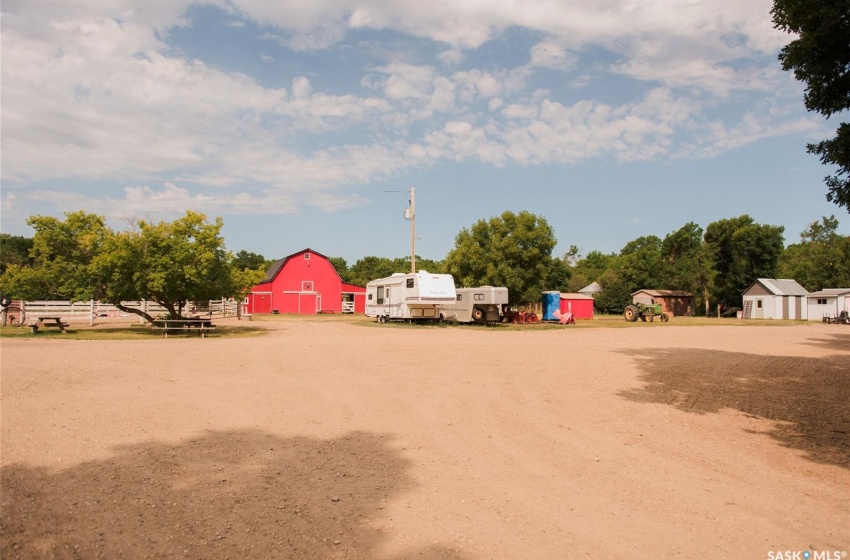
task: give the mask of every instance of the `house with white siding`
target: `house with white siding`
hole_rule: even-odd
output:
[[[830,288],[807,294],[808,321],[822,321],[824,317],[828,317],[833,318],[837,316],[843,311],[850,312],[850,288]]]
[[[793,279],[777,279],[759,278],[754,282],[743,292],[744,312],[745,317],[756,319],[784,319],[805,320],[808,316],[808,310],[807,299],[809,292]]]

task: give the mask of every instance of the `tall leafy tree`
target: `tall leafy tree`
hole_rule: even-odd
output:
[[[800,243],[789,245],[785,250],[780,260],[780,270],[783,277],[794,279],[811,292],[827,288],[850,287],[850,236],[838,234],[839,223],[834,215],[812,223],[801,234]]]
[[[262,255],[244,250],[240,250],[233,258],[231,263],[236,269],[241,270],[247,269],[250,270],[258,270],[265,271],[270,264]]]
[[[65,220],[39,215],[28,217],[27,222],[35,231],[30,252],[30,262],[21,264],[10,264],[2,278],[2,288],[4,293],[16,298],[32,300],[42,299],[87,300],[96,297],[97,293],[91,274],[91,267],[94,260],[101,252],[105,244],[113,234],[106,226],[102,217],[84,212],[65,213]]]
[[[784,249],[784,227],[758,224],[747,214],[738,217],[716,221],[708,225],[704,237],[715,272],[713,299],[723,305],[735,306],[740,304],[743,291],[759,277],[776,277],[778,270],[779,259]]]
[[[32,261],[30,256],[30,252],[33,247],[33,239],[22,236],[15,236],[8,234],[0,233],[0,276],[4,273],[9,265],[29,265]]]
[[[150,300],[164,306],[173,317],[180,317],[187,302],[240,296],[264,276],[261,271],[237,270],[231,264],[232,256],[226,250],[220,232],[223,225],[221,218],[209,224],[204,215],[192,212],[173,222],[151,223],[139,220],[130,230],[116,233],[106,227],[102,217],[84,212],[67,213],[65,221],[50,217],[34,216],[28,222],[35,230],[33,251],[34,264],[30,267],[11,266],[2,278],[3,288],[23,298],[32,299],[32,294],[50,293],[55,299],[84,300],[93,299],[110,303],[126,312],[139,315],[150,321],[154,318],[142,310],[124,306],[125,301]]]
[[[464,228],[456,237],[455,248],[446,256],[445,271],[453,275],[458,286],[494,285],[508,287],[510,304],[540,302],[542,291],[548,288],[545,284],[547,275],[551,268],[552,252],[556,244],[553,230],[546,220],[526,211],[517,214],[507,210],[500,215],[478,221],[469,229]]]
[[[793,70],[796,78],[806,84],[804,100],[807,109],[821,114],[828,118],[850,108],[850,14],[850,0],[774,0],[772,12],[774,25],[777,29],[794,34],[798,37],[783,48],[779,56],[784,71]],[[828,189],[827,199],[850,210],[850,124],[845,122],[839,124],[834,138],[807,145],[808,152],[819,156],[822,164],[838,166],[837,174],[824,178]]]
[[[695,305],[698,310],[704,305],[707,315],[709,311],[710,299],[710,289],[714,280],[713,266],[708,249],[703,240],[703,229],[694,222],[689,222],[678,230],[667,235],[662,242],[661,249],[662,260],[661,283],[666,289],[683,290],[691,292],[694,296]]]

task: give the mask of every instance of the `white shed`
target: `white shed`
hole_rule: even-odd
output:
[[[825,289],[815,292],[809,293],[807,297],[808,320],[813,321],[822,321],[824,317],[835,317],[843,311],[850,312],[850,288],[834,288],[832,289]]]
[[[807,298],[809,292],[793,279],[775,279],[759,278],[743,292],[744,314],[750,318],[761,319],[806,319],[808,315]]]

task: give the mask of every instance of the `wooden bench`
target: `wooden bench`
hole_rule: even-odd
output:
[[[194,331],[198,332],[203,339],[206,333],[215,330],[216,326],[208,319],[196,318],[188,318],[186,319],[162,320],[156,320],[151,324],[152,329],[162,331],[165,339],[169,333],[188,333]]]
[[[57,316],[38,316],[36,322],[28,324],[33,333],[37,333],[39,329],[47,327],[55,327],[59,329],[61,333],[66,333],[66,329],[69,325],[69,323],[65,323],[61,321],[61,317]]]

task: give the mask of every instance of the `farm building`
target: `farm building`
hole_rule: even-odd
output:
[[[653,304],[661,304],[663,312],[673,316],[692,316],[694,312],[693,303],[693,297],[690,292],[678,290],[660,290],[644,289],[632,293],[632,302],[636,304],[638,303]]]
[[[602,291],[602,287],[597,282],[593,282],[577,291],[578,293],[586,295],[593,297],[598,293]]]
[[[561,313],[572,313],[576,319],[592,319],[594,315],[594,298],[589,295],[581,293],[560,293],[560,307]]]
[[[833,318],[841,314],[841,311],[850,312],[850,288],[837,288],[833,289],[825,289],[807,294],[807,318],[811,321],[822,321],[824,317]]]
[[[272,264],[262,282],[253,287],[245,302],[245,313],[250,314],[276,313],[287,314],[352,313],[365,313],[365,288],[345,283],[327,257],[308,248],[281,259]]]
[[[808,291],[793,279],[775,279],[759,278],[754,282],[743,292],[744,318],[769,319],[806,319],[808,315],[807,301]]]

